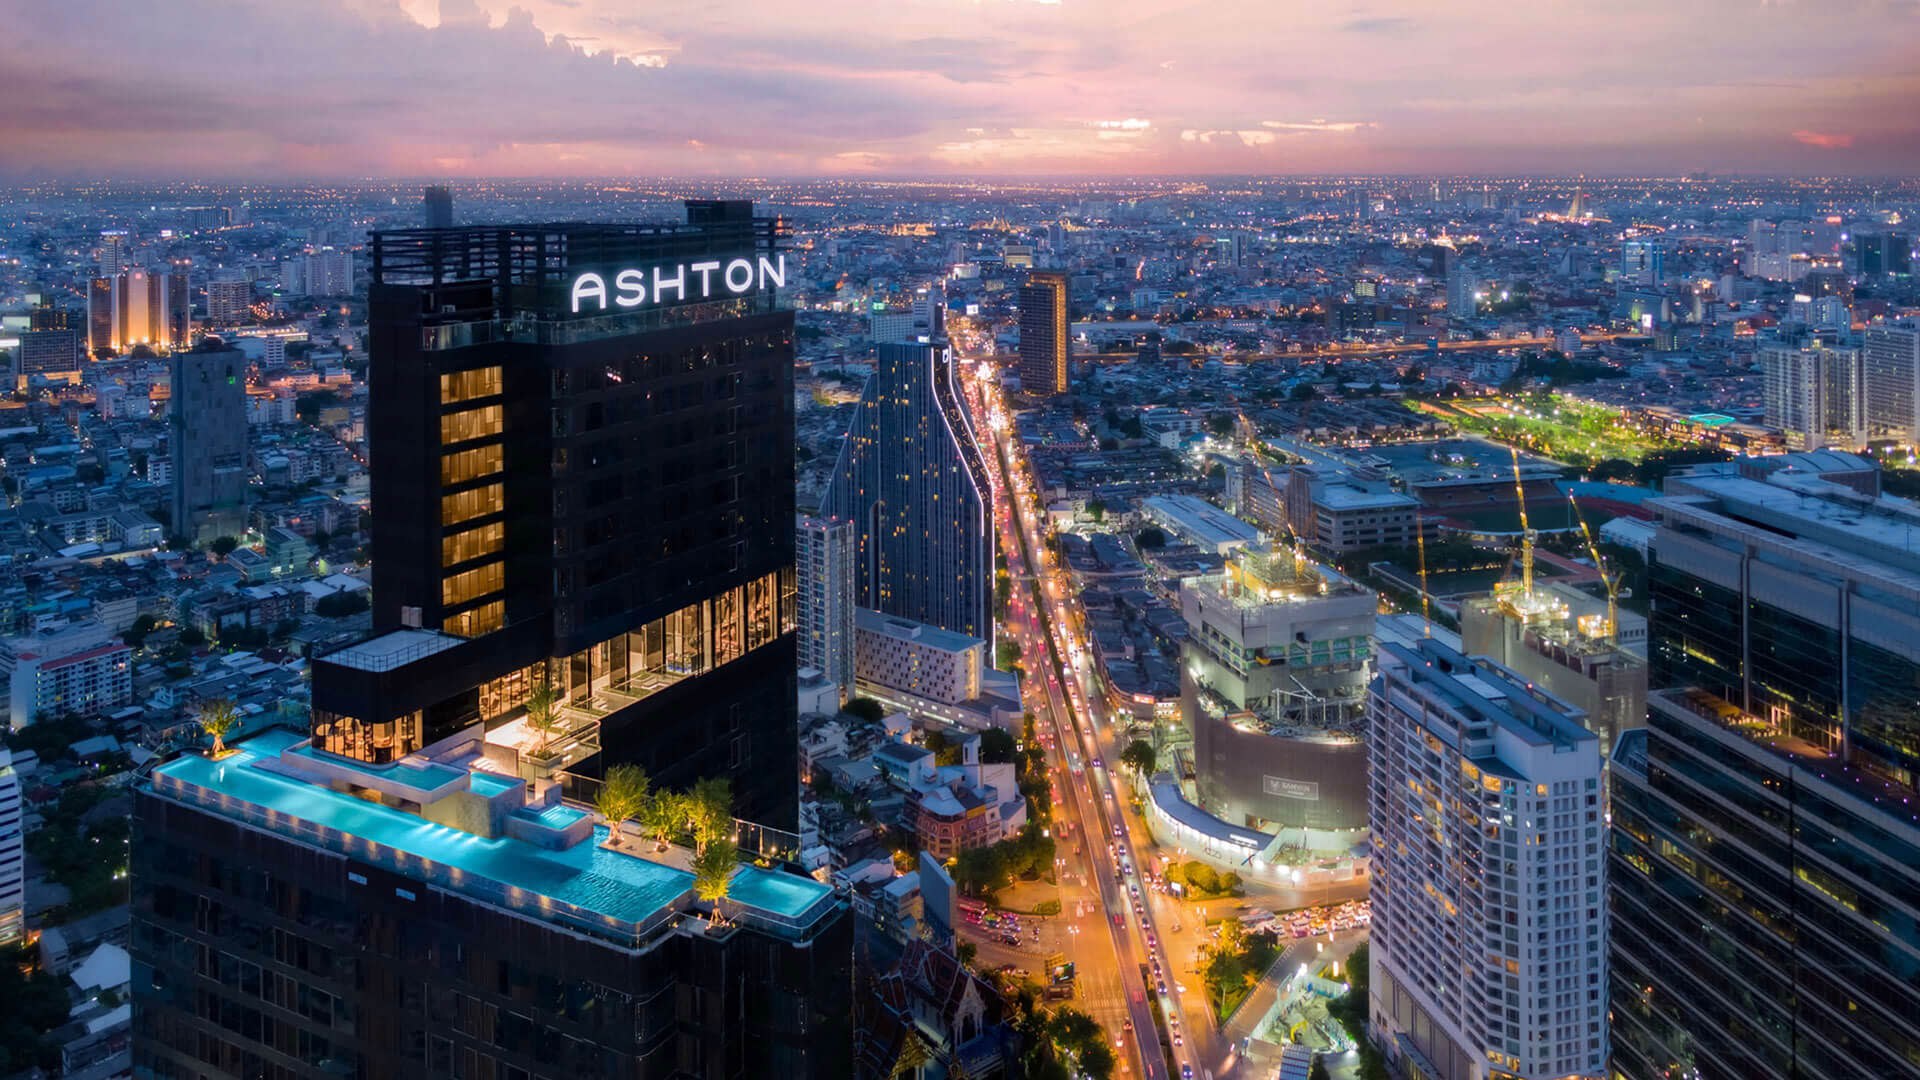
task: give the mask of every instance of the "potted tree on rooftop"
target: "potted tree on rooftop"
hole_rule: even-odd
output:
[[[535,733],[537,740],[530,753],[533,758],[540,759],[547,756],[550,743],[560,724],[559,695],[548,680],[542,679],[531,687],[526,706],[527,725]]]
[[[727,925],[723,905],[730,892],[731,878],[738,864],[738,847],[730,838],[720,837],[707,842],[695,855],[691,863],[695,890],[700,899],[714,905],[713,920],[716,925]]]
[[[234,732],[239,724],[240,712],[232,700],[221,698],[202,701],[196,712],[196,720],[203,731],[213,739],[211,757],[216,760],[226,756],[228,750],[224,744],[224,738]]]
[[[622,822],[637,813],[647,805],[650,782],[644,770],[635,765],[621,764],[608,769],[595,800],[596,808],[608,825],[608,845],[616,850],[620,848]]]

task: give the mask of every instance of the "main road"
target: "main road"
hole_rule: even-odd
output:
[[[1054,816],[1063,866],[1077,872],[1082,887],[1063,893],[1063,916],[1075,929],[1068,949],[1084,986],[1105,992],[1086,996],[1086,1009],[1126,1046],[1123,1059],[1153,1080],[1169,1075],[1149,999],[1155,998],[1181,1043],[1171,1049],[1175,1076],[1211,1076],[1219,1055],[1203,1003],[1187,1010],[1182,1001],[1202,996],[1182,986],[1157,921],[1167,913],[1140,882],[1138,845],[1146,831],[1123,812],[1129,797],[1116,773],[1117,749],[1102,746],[1098,736],[1118,737],[1080,667],[1087,652],[1081,619],[1070,608],[1070,590],[1046,546],[1033,510],[1032,484],[1023,457],[1002,437],[1012,426],[994,372],[969,380],[977,430],[992,434],[999,491],[995,512],[1003,551],[1018,589],[1010,606],[1010,626],[1021,646],[1028,677],[1022,692],[1050,749],[1055,798]]]

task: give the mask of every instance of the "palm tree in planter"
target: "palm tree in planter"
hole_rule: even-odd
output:
[[[643,769],[636,765],[624,764],[608,768],[594,804],[608,826],[608,842],[610,847],[619,849],[621,837],[621,823],[638,813],[648,804],[649,779]]]
[[[196,713],[196,719],[201,729],[213,739],[211,755],[215,760],[226,755],[227,749],[224,744],[224,737],[234,732],[239,725],[240,713],[234,702],[228,699],[210,699],[200,704]]]
[[[699,898],[714,905],[714,923],[724,925],[727,921],[724,916],[724,903],[730,892],[731,878],[738,864],[739,849],[731,839],[722,837],[708,841],[693,857],[691,866],[694,876],[694,887]]]
[[[536,759],[545,757],[551,740],[560,725],[560,696],[549,681],[542,679],[531,688],[526,706],[528,727],[539,737],[530,755]]]

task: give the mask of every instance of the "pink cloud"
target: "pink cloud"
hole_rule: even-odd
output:
[[[1855,137],[1850,134],[1826,133],[1804,130],[1793,131],[1793,137],[1801,143],[1823,149],[1830,150],[1851,148]]]

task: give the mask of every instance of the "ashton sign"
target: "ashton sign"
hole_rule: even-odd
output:
[[[573,279],[570,289],[571,312],[576,313],[628,309],[743,296],[785,286],[785,253],[772,256],[738,257],[625,268],[605,275],[597,272],[582,272]]]

